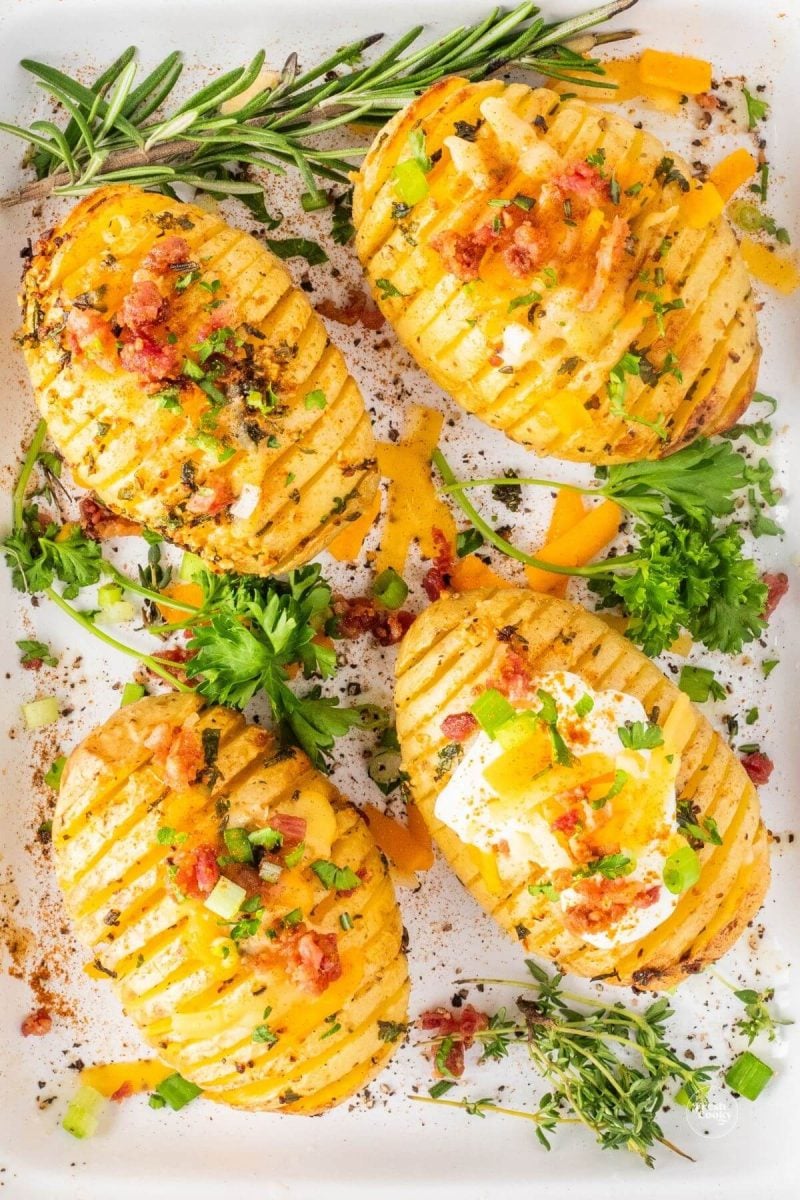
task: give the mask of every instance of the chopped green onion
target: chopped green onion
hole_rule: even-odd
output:
[[[223,840],[230,855],[237,863],[254,863],[254,858],[250,839],[246,830],[242,828],[226,828],[223,833]]]
[[[311,869],[325,887],[341,892],[354,890],[362,885],[362,881],[350,867],[340,867],[328,860],[317,860],[311,864]]]
[[[490,688],[481,694],[471,707],[471,711],[484,731],[493,739],[498,729],[517,715],[516,711],[503,694],[496,689]]]
[[[730,1088],[743,1097],[751,1101],[755,1101],[774,1074],[773,1069],[749,1051],[744,1051],[734,1062],[728,1070],[725,1076],[725,1081]]]
[[[403,783],[407,777],[402,768],[402,761],[399,751],[390,746],[377,750],[371,755],[368,764],[368,775],[384,795],[388,795]]]
[[[304,405],[307,410],[317,409],[321,410],[325,408],[327,404],[326,394],[320,389],[315,389],[305,395],[304,401]]]
[[[378,575],[374,581],[372,589],[374,597],[386,608],[392,610],[399,609],[407,598],[409,590],[407,584],[394,568],[389,567]]]
[[[48,770],[44,775],[44,782],[53,789],[57,791],[59,790],[63,773],[67,760],[65,755],[59,755],[53,762]]]
[[[594,700],[588,694],[584,694],[574,705],[574,710],[577,716],[581,719],[590,713],[594,707]]]
[[[124,597],[122,588],[117,584],[110,583],[99,586],[97,595],[99,607],[104,610],[121,601]]]
[[[197,555],[188,551],[184,553],[178,572],[178,578],[184,582],[193,581],[197,575],[205,569],[205,565],[202,559]]]
[[[339,920],[340,926],[343,931],[351,931],[354,927],[353,920],[349,913],[345,912],[340,915]]]
[[[223,920],[232,920],[240,908],[247,895],[246,890],[224,876],[221,876],[204,902],[204,906]]]
[[[495,732],[495,739],[504,750],[510,750],[528,740],[538,728],[538,720],[531,711],[523,711],[502,724]]]
[[[430,1098],[437,1099],[445,1094],[455,1087],[455,1083],[451,1080],[442,1079],[433,1085],[428,1089]]]
[[[58,720],[60,715],[57,701],[55,697],[47,697],[23,704],[22,711],[26,727],[31,731],[54,723]]]
[[[303,914],[301,908],[295,908],[283,916],[283,924],[290,927],[296,926],[302,922],[303,918]]]
[[[192,1082],[185,1079],[177,1072],[163,1079],[156,1087],[154,1092],[161,1097],[169,1107],[176,1111],[182,1108],[201,1094],[202,1089]]]
[[[299,864],[305,851],[305,843],[301,842],[298,846],[284,855],[284,862],[287,868],[293,868]]]
[[[666,887],[672,894],[679,895],[686,891],[696,883],[700,877],[701,867],[697,853],[692,847],[687,845],[675,852],[667,858],[663,870],[663,880]]]
[[[301,195],[300,199],[303,210],[307,212],[315,211],[327,208],[329,204],[328,198],[324,192],[306,192]]]
[[[405,204],[412,206],[423,200],[429,194],[429,186],[423,169],[415,159],[410,159],[399,163],[393,168],[392,174],[396,196]]]
[[[281,833],[270,826],[267,826],[254,831],[247,835],[249,841],[251,845],[263,846],[268,850],[274,850],[280,847],[283,842],[283,837]]]
[[[106,1104],[106,1098],[96,1089],[87,1085],[80,1085],[69,1103],[62,1122],[62,1128],[76,1138],[83,1139],[93,1136],[97,1130],[100,1116]]]
[[[130,682],[124,685],[120,705],[120,707],[124,707],[136,702],[141,699],[146,695],[146,689],[144,685]]]

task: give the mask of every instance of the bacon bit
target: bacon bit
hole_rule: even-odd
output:
[[[217,849],[209,844],[203,844],[190,850],[178,853],[178,870],[175,876],[175,885],[180,892],[195,898],[203,898],[210,894],[220,877],[220,871],[217,861]]]
[[[120,324],[135,333],[141,332],[161,319],[166,309],[166,303],[155,283],[151,279],[134,282],[130,292],[125,296],[118,315]]]
[[[766,784],[773,773],[774,765],[771,759],[761,752],[753,752],[741,757],[740,761],[746,772],[754,784],[758,786]]]
[[[174,790],[179,791],[184,790],[194,783],[206,764],[201,738],[195,728],[182,727],[173,738],[164,762],[164,772],[165,782]]]
[[[281,888],[280,882],[271,884],[261,878],[256,868],[250,864],[231,861],[225,864],[225,876],[244,889],[249,897],[259,895],[265,903],[271,902]],[[277,856],[267,855],[268,859],[278,866],[283,866]]]
[[[765,620],[769,620],[782,598],[788,591],[789,583],[787,574],[783,572],[777,573],[766,572],[762,575],[761,580],[768,588],[764,609],[762,615]]]
[[[698,93],[694,98],[697,104],[704,110],[715,110],[719,108],[720,104],[718,98],[711,93]]]
[[[432,531],[432,538],[435,550],[433,564],[425,573],[422,580],[423,587],[429,599],[435,602],[450,586],[450,580],[455,564],[453,549],[447,537],[439,527],[433,526]]]
[[[309,929],[303,922],[294,927],[282,929],[278,937],[264,950],[259,953],[258,960],[267,967],[271,967],[277,961],[283,966],[289,978],[304,990],[313,994],[320,994],[331,984],[342,976],[342,966],[339,956],[337,935],[333,933],[324,934]]]
[[[229,479],[222,477],[215,477],[211,484],[205,485],[200,489],[192,494],[186,505],[186,510],[196,515],[215,515],[230,505],[235,498]]]
[[[337,305],[331,298],[325,298],[315,304],[316,311],[322,316],[347,326],[352,326],[360,322],[365,328],[375,331],[381,329],[385,322],[383,315],[367,294],[361,289],[354,288],[349,290],[344,305]]]
[[[158,382],[175,374],[179,366],[179,355],[175,347],[167,344],[162,344],[145,335],[138,333],[130,340],[125,342],[119,352],[120,361],[125,369],[138,375],[144,382]]]
[[[526,699],[530,694],[532,678],[530,670],[526,661],[515,649],[508,649],[500,669],[499,677],[490,681],[488,686],[493,687],[502,692],[511,700],[519,700]]]
[[[98,542],[113,538],[129,536],[141,536],[143,527],[138,523],[117,515],[93,496],[88,495],[81,498],[79,505],[80,521],[81,528],[86,536]]]
[[[608,285],[615,267],[622,258],[626,241],[630,234],[629,222],[619,216],[615,216],[610,229],[601,239],[596,254],[596,261],[594,277],[591,286],[579,304],[580,311],[587,312],[595,309]]]
[[[133,1084],[129,1081],[125,1081],[110,1096],[110,1100],[117,1103],[121,1102],[134,1094],[134,1089]]]
[[[442,732],[450,741],[463,742],[477,730],[478,722],[471,712],[462,712],[448,715],[441,723]]]
[[[116,372],[119,364],[116,341],[106,320],[96,311],[77,308],[72,308],[68,315],[64,336],[67,349],[77,357],[82,356],[99,366],[108,373]]]
[[[472,1046],[477,1032],[488,1027],[489,1019],[487,1015],[468,1004],[459,1010],[453,1011],[440,1007],[422,1013],[419,1019],[420,1028],[434,1032],[436,1037],[443,1039],[452,1036],[453,1044],[444,1064],[445,1072],[455,1077],[460,1077],[464,1070],[464,1051]],[[432,1057],[436,1057],[436,1046],[432,1050]]]
[[[478,278],[480,264],[486,249],[495,236],[490,226],[484,226],[466,235],[449,230],[438,235],[431,240],[430,246],[441,256],[445,269],[464,281],[471,281]]]
[[[571,836],[582,821],[582,813],[576,808],[572,808],[563,813],[552,822],[550,826],[552,830],[564,833],[568,836]]]
[[[175,664],[175,668],[171,673],[177,677],[184,679],[188,682],[193,682],[195,677],[188,674],[187,667],[194,657],[193,653],[182,647],[174,647],[169,649],[158,651],[158,659],[165,662]],[[147,678],[164,683],[160,676],[148,667],[143,667],[140,673]]]
[[[609,195],[609,181],[603,177],[598,167],[584,161],[580,161],[553,178],[552,184],[561,194],[570,193],[583,197],[594,203],[601,201]]]
[[[43,1007],[41,1007],[26,1016],[23,1020],[20,1027],[22,1035],[26,1037],[33,1036],[43,1036],[49,1033],[52,1028],[52,1018],[48,1010]]]
[[[307,829],[307,822],[305,818],[279,812],[268,816],[268,825],[282,835],[284,848],[290,849],[298,845],[304,840]]]
[[[340,637],[350,640],[369,632],[381,646],[393,645],[399,642],[413,623],[414,615],[404,610],[395,611],[379,610],[372,598],[362,597],[350,598],[338,596],[334,602],[334,611],[339,623]]]
[[[577,935],[605,929],[617,923],[633,908],[647,908],[658,900],[659,886],[644,888],[637,882],[623,878],[612,880],[591,877],[574,882],[573,887],[584,897],[583,901],[566,909],[561,915],[566,928]]]
[[[377,614],[378,619],[372,630],[373,636],[379,645],[386,647],[399,643],[413,623],[415,618],[413,614],[405,610],[389,611]]]
[[[502,256],[505,265],[511,274],[518,278],[524,278],[530,276],[547,255],[550,242],[546,231],[527,222],[520,225],[514,232],[510,243],[504,250]]]
[[[158,274],[162,274],[169,270],[172,266],[189,261],[191,257],[191,248],[185,239],[176,235],[170,235],[156,241],[143,261],[144,267]]]

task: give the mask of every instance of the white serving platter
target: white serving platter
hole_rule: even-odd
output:
[[[8,573],[0,569],[0,598],[5,636],[0,694],[0,945],[6,957],[0,979],[0,1194],[16,1200],[134,1200],[144,1196],[202,1200],[228,1193],[245,1200],[430,1197],[489,1200],[518,1188],[533,1196],[781,1198],[795,1193],[800,1159],[796,1122],[800,1099],[796,1025],[755,1050],[776,1067],[776,1077],[755,1106],[719,1091],[720,1107],[703,1121],[675,1108],[664,1116],[665,1133],[696,1160],[693,1164],[663,1151],[651,1173],[631,1154],[601,1152],[584,1132],[560,1131],[550,1155],[537,1145],[529,1123],[420,1105],[407,1098],[431,1084],[430,1065],[411,1043],[365,1095],[318,1120],[239,1113],[200,1101],[177,1114],[151,1111],[143,1097],[110,1108],[93,1140],[77,1143],[58,1125],[76,1081],[74,1064],[147,1056],[109,990],[82,974],[84,956],[71,937],[36,830],[53,798],[41,780],[42,768],[116,708],[130,664],[92,643],[44,605],[36,609],[11,591]],[[296,0],[291,4],[252,0],[0,0],[0,118],[30,123],[35,89],[17,62],[26,55],[70,70],[103,67],[132,42],[148,67],[173,48],[184,50],[193,82],[246,61],[262,45],[276,67],[295,49],[307,61],[364,33],[399,34],[418,21],[435,33],[487,12],[486,0],[383,0]],[[719,969],[745,986],[776,986],[778,1009],[800,1020],[800,984],[792,969],[798,957],[796,805],[800,767],[796,678],[800,663],[800,545],[796,479],[800,466],[800,432],[794,423],[800,365],[796,337],[799,302],[759,290],[764,358],[758,387],[779,398],[778,435],[768,452],[786,494],[778,515],[788,534],[757,547],[765,566],[789,571],[791,586],[761,645],[722,667],[718,657],[693,652],[690,662],[714,666],[732,689],[713,719],[758,706],[760,717],[747,736],[762,743],[777,765],[761,796],[767,824],[776,835],[773,886],[757,922]],[[616,23],[642,31],[637,43],[708,57],[718,77],[766,83],[772,112],[766,131],[773,180],[769,209],[800,237],[800,149],[796,81],[800,49],[800,6],[796,0],[645,0]],[[413,982],[412,1014],[450,999],[462,975],[524,977],[521,956],[440,864],[399,897],[409,934]],[[512,466],[561,478],[589,478],[589,472],[551,461],[544,464],[464,415],[424,378],[387,334],[330,325],[361,384],[381,437],[402,426],[404,410],[412,400],[445,410],[447,454],[464,474]],[[0,487],[8,496],[22,445],[34,428],[34,407],[14,333],[21,247],[64,207],[52,204],[36,215],[27,209],[0,210]],[[738,1006],[720,982],[705,976],[686,982],[675,996],[674,1042],[703,1060],[726,1062],[745,1045],[731,1027]],[[543,1091],[519,1054],[497,1067],[469,1067],[460,1093],[528,1105]],[[393,656],[360,643],[345,643],[347,659],[335,686],[361,679],[368,699],[389,702]],[[26,979],[42,963],[50,972],[50,987],[70,1011],[46,1038],[21,1038],[18,1025],[34,1004]],[[341,747],[335,779],[356,801],[375,798],[363,766],[366,741],[355,733]],[[37,738],[22,728],[20,705],[37,693],[55,693],[71,712]],[[47,639],[62,657],[53,673],[35,676],[17,667],[16,638]],[[698,134],[690,118],[636,112],[683,153]],[[287,212],[282,232],[327,237],[327,218],[304,217],[278,187],[275,202]],[[547,520],[546,502],[534,496],[528,509],[514,518],[519,542],[533,547]],[[0,193],[20,180],[21,144],[0,134]],[[342,588],[364,589],[364,568],[331,570],[325,569]],[[745,137],[741,134],[687,155],[713,162]],[[478,1006],[513,1001],[513,989],[469,993]],[[352,251],[333,248],[345,281],[359,278]],[[336,293],[325,268],[308,271],[318,297]],[[565,16],[584,5],[550,0],[545,13]],[[759,662],[774,657],[782,660],[765,685]],[[663,668],[676,671],[680,661],[664,656]],[[241,222],[244,214],[232,204],[227,215]],[[417,568],[414,595],[422,604]]]

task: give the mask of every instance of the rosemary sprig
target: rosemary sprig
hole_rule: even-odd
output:
[[[501,1107],[490,1099],[447,1101],[432,1097],[411,1098],[463,1108],[472,1115],[485,1116],[488,1112],[521,1117],[534,1123],[538,1141],[549,1150],[551,1136],[561,1124],[582,1124],[604,1149],[626,1149],[640,1156],[649,1167],[654,1165],[651,1149],[658,1143],[688,1158],[666,1138],[657,1119],[673,1089],[680,1089],[690,1104],[699,1104],[704,1099],[713,1068],[696,1067],[682,1060],[667,1042],[667,1022],[674,1013],[663,996],[638,1013],[618,1002],[610,1005],[577,996],[561,988],[562,974],[550,975],[534,961],[525,960],[532,979],[520,985],[536,992],[535,997],[521,996],[516,1002],[523,1021],[510,1021],[502,1008],[490,1019],[488,1027],[472,1035],[482,1046],[481,1060],[503,1058],[514,1045],[524,1044],[533,1070],[551,1086],[532,1111]]]
[[[283,174],[288,166],[298,169],[305,183],[304,208],[320,208],[328,204],[319,181],[331,180],[345,184],[367,145],[341,150],[324,148],[325,135],[347,122],[381,123],[439,79],[457,73],[475,81],[512,64],[563,80],[588,83],[603,71],[599,61],[585,56],[596,44],[630,36],[629,30],[586,35],[587,30],[630,8],[637,0],[613,0],[570,20],[546,24],[532,0],[525,0],[509,13],[495,7],[481,22],[459,28],[427,45],[411,49],[423,32],[423,26],[413,28],[368,65],[361,56],[382,38],[380,34],[351,42],[309,69],[301,72],[296,53],[289,56],[276,84],[262,87],[233,113],[229,106],[261,80],[266,54],[260,50],[248,65],[224,74],[165,112],[183,70],[179,52],[172,52],[137,85],[136,47],[130,47],[88,87],[55,68],[27,58],[21,64],[69,119],[62,128],[50,120],[36,120],[28,127],[0,121],[0,129],[31,145],[26,161],[35,169],[37,180],[0,199],[0,208],[53,195],[77,195],[104,184],[126,182],[169,192],[178,183],[226,195],[261,198],[262,186],[247,176],[252,167]]]

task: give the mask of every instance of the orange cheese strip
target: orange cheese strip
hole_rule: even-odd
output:
[[[417,538],[423,556],[432,557],[437,553],[432,531],[434,527],[440,528],[449,543],[454,543],[456,530],[450,511],[436,493],[431,474],[431,456],[438,443],[444,418],[440,412],[420,406],[413,406],[409,418],[409,435],[400,443],[382,443],[378,445],[378,460],[381,472],[390,481],[388,511],[381,544],[375,559],[376,574],[392,566],[402,575],[411,542]]]
[[[703,229],[720,216],[724,208],[724,199],[713,183],[709,181],[693,187],[684,197],[681,203],[681,211],[684,219],[689,228],[697,230]]]
[[[203,593],[199,584],[190,581],[184,582],[178,581],[169,585],[164,591],[164,595],[191,605],[201,606],[203,602]],[[171,607],[168,603],[158,603],[157,608],[166,623],[180,622],[190,614],[180,609]]]
[[[746,266],[754,278],[786,295],[792,293],[800,284],[800,273],[794,260],[771,251],[764,245],[747,236],[741,240],[741,250]]]
[[[579,493],[563,488],[557,493],[547,533],[545,545],[549,544],[566,534],[587,514],[582,497]],[[552,594],[565,597],[569,581],[569,577],[554,576],[554,585],[551,589]]]
[[[357,519],[346,525],[333,541],[327,547],[330,554],[339,562],[355,562],[359,556],[365,539],[369,533],[381,508],[381,496],[379,490],[370,502],[365,510]]]
[[[622,511],[617,504],[610,500],[604,500],[601,504],[591,509],[573,528],[538,551],[536,556],[544,561],[563,566],[577,566],[586,564],[617,534],[622,517]],[[539,591],[551,592],[559,576],[542,568],[526,567],[526,575],[530,586]]]
[[[100,1064],[83,1068],[80,1073],[80,1080],[83,1085],[92,1087],[109,1099],[122,1087],[126,1086],[126,1093],[148,1091],[152,1090],[164,1079],[174,1073],[172,1068],[155,1059]]]
[[[753,177],[757,170],[757,163],[754,157],[744,148],[738,148],[719,162],[710,170],[708,178],[714,185],[725,202],[749,179]]]
[[[366,804],[362,810],[366,818],[376,843],[392,864],[402,871],[409,872],[426,871],[433,865],[434,857],[430,837],[423,821],[411,804],[408,810],[408,825],[403,824],[379,810],[371,804]]]
[[[707,92],[711,86],[712,68],[710,62],[692,57],[649,49],[643,52],[640,59],[639,68],[641,80],[646,85],[670,89],[682,94],[694,95]]]
[[[456,560],[450,575],[452,587],[460,593],[483,588],[492,588],[507,589],[515,586],[497,573],[473,554],[461,559]]]

